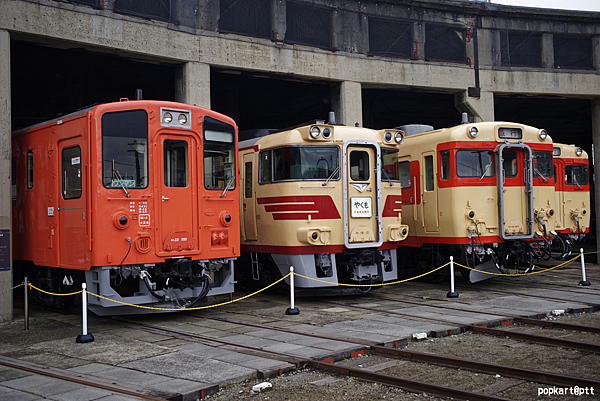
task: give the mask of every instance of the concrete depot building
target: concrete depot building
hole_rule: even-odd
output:
[[[415,0],[142,0],[0,0],[0,268],[0,292],[12,287],[12,273],[10,269],[11,185],[10,132],[92,104],[135,98],[137,89],[142,89],[145,99],[174,100],[210,108],[233,117],[241,129],[282,128],[317,118],[325,119],[329,110],[335,111],[337,123],[383,128],[416,123],[442,128],[460,123],[460,112],[467,112],[471,121],[514,121],[546,129],[555,141],[577,144],[590,154],[590,173],[600,174],[600,164],[592,166],[591,158],[600,159],[600,13],[503,6],[487,2]],[[12,293],[8,291],[0,294],[0,321],[12,320]],[[598,232],[598,223],[592,213],[593,231]]]

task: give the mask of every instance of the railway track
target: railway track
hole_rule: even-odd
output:
[[[489,375],[499,375],[529,382],[557,386],[577,386],[600,388],[600,380],[576,377],[548,372],[457,358],[381,346],[374,342],[340,336],[323,335],[318,333],[293,330],[283,327],[219,317],[208,317],[200,315],[190,314],[187,315],[200,319],[214,320],[247,327],[272,330],[315,338],[348,342],[350,346],[363,347],[366,352],[388,358],[399,359],[415,363],[423,363],[452,369],[467,370]],[[157,334],[167,335],[207,345],[224,347],[239,352],[292,363],[299,367],[306,366],[316,370],[331,374],[348,376],[392,386],[411,392],[428,393],[436,396],[475,400],[497,400],[502,398],[487,394],[483,394],[456,388],[384,374],[363,369],[359,369],[336,364],[331,361],[308,358],[300,358],[292,354],[265,350],[228,341],[146,324],[129,322],[119,319],[126,326],[143,330]],[[575,342],[570,342],[545,340],[554,345],[573,347]],[[529,341],[534,338],[530,335],[521,335]],[[486,328],[480,328],[485,334],[489,334]],[[570,327],[574,325],[561,324],[562,327]]]

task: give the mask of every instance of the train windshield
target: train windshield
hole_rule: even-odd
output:
[[[552,178],[553,176],[553,157],[552,152],[534,152],[533,167],[534,165],[534,177],[539,177],[543,179]]]
[[[584,165],[566,165],[565,168],[565,183],[569,185],[576,185],[581,186],[588,185],[588,166]]]
[[[390,180],[399,181],[400,177],[398,158],[398,150],[396,149],[381,147],[382,167],[382,180]]]
[[[261,152],[261,182],[267,182],[271,181],[268,173],[272,172],[272,181],[299,180],[326,180],[331,179],[335,180],[339,179],[339,151],[338,147],[302,146],[289,146]]]
[[[131,110],[105,113],[102,117],[102,157],[103,185],[108,188],[145,188],[148,184],[148,117],[145,110]]]
[[[204,133],[204,150],[203,154],[204,162],[204,185],[206,189],[227,191],[236,188],[235,167],[235,127],[229,124],[210,117],[205,117],[203,125]]]
[[[485,177],[493,177],[495,173],[495,165],[493,152],[489,150],[458,150],[456,154],[456,169],[458,177],[476,177],[481,179]]]

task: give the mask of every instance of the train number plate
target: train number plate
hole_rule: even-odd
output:
[[[351,218],[368,218],[372,217],[372,197],[351,197]]]

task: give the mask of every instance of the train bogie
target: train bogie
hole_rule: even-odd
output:
[[[401,189],[397,167],[398,150],[403,139],[401,130],[379,131],[362,128],[328,124],[322,122],[280,132],[268,131],[241,142],[239,157],[244,188],[241,201],[242,225],[242,249],[253,267],[244,272],[238,269],[239,276],[261,280],[261,271],[268,278],[274,269],[280,277],[287,275],[291,265],[299,275],[294,283],[301,293],[344,293],[365,291],[360,287],[334,288],[339,284],[363,284],[395,279],[398,275],[394,248],[408,235],[408,228],[402,221]]]
[[[28,270],[17,273],[52,278],[53,290],[75,286],[85,279],[90,292],[100,296],[89,296],[90,309],[98,313],[128,313],[133,310],[121,304],[182,308],[206,296],[233,292],[233,261],[239,254],[239,217],[236,172],[237,128],[230,118],[203,108],[179,103],[152,101],[123,101],[98,106],[13,133],[13,154],[16,176],[16,190],[14,194],[14,258]],[[136,309],[137,314],[150,309]]]

